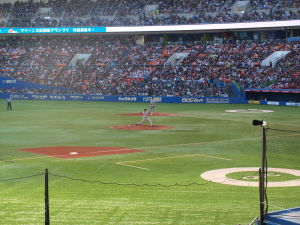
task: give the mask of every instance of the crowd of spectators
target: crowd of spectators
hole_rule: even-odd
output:
[[[106,36],[102,37],[77,38],[73,37],[66,38],[60,37],[54,38],[10,39],[0,44],[0,60],[1,64],[0,75],[11,78],[47,86],[54,87],[50,90],[41,89],[27,90],[36,93],[63,93],[109,95],[147,95],[200,97],[223,96],[232,96],[231,83],[235,82],[241,89],[250,88],[263,88],[267,87],[282,88],[300,88],[299,79],[300,42],[287,43],[283,41],[278,41],[258,43],[251,41],[244,41],[228,43],[204,43],[196,42],[163,44],[158,42],[153,43],[137,44],[134,36]],[[289,55],[275,65],[262,66],[261,62],[272,53],[281,50],[290,51]],[[79,60],[74,64],[70,63],[76,54],[87,54],[88,56],[84,62]],[[174,62],[169,59],[175,53],[185,53],[186,57]]]
[[[279,71],[278,74],[277,78],[270,87],[274,89],[300,89],[300,65],[299,60],[300,52],[299,45],[298,48],[293,49],[291,53],[287,56],[286,60],[283,60],[278,63],[277,67]]]
[[[29,1],[10,4],[6,3],[0,4],[0,16],[6,17],[7,19],[4,25],[7,27],[52,27],[75,26],[120,26],[157,25],[180,24],[218,23],[235,22],[260,21],[300,19],[300,14],[299,8],[300,4],[298,0],[269,0],[265,1],[259,0],[249,0],[249,4],[245,9],[239,13],[231,11],[236,0],[222,0],[218,1],[200,0],[148,0],[128,1],[124,0],[120,1],[116,0],[50,0],[46,2],[42,1],[38,2]],[[38,9],[49,8],[49,13],[44,14]],[[147,10],[147,6],[154,6],[152,11]]]
[[[275,7],[290,8],[298,8],[300,7],[300,3],[299,1],[289,0],[283,0],[279,2],[280,1],[274,0],[250,0],[250,3],[251,9],[259,10],[260,9],[271,9]]]
[[[300,88],[299,81],[299,77],[295,77],[295,72],[299,70],[299,65],[300,47],[299,43],[286,43],[285,42],[269,42],[257,43],[253,42],[229,43],[223,43],[203,44],[197,45],[195,42],[190,48],[190,54],[184,59],[182,63],[176,66],[167,67],[162,70],[151,73],[152,77],[159,80],[168,78],[177,81],[184,81],[190,86],[184,90],[189,90],[189,93],[180,93],[180,95],[203,96],[208,95],[205,91],[209,90],[209,87],[213,87],[213,96],[219,96],[227,92],[228,94],[228,89],[217,88],[216,84],[229,83],[236,80],[241,89],[250,88],[263,88],[273,83],[283,80],[286,82],[284,86],[276,86],[279,88]],[[272,53],[279,50],[292,51],[285,60],[281,60],[276,66],[261,66],[261,62]],[[197,86],[191,83],[198,81]],[[172,84],[176,86],[176,82]]]

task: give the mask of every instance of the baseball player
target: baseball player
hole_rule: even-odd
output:
[[[11,97],[9,97],[6,99],[7,105],[7,110],[12,110],[12,101]]]
[[[152,125],[152,121],[149,117],[150,111],[149,111],[146,109],[144,109],[143,114],[142,121],[136,123],[135,125],[140,125],[144,123],[146,121],[148,121],[151,127]]]
[[[155,104],[156,103],[153,97],[150,101],[150,108],[149,112],[150,110],[150,115],[153,115],[154,114]]]

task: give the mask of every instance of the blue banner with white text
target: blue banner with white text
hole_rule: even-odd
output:
[[[106,32],[106,27],[52,27],[38,28],[23,27],[19,28],[0,28],[0,34],[67,34],[86,33],[101,33]]]
[[[28,100],[49,100],[72,101],[95,101],[118,102],[149,102],[153,99],[158,103],[197,103],[220,104],[244,104],[249,103],[242,98],[236,97],[237,98],[217,97],[161,97],[139,96],[112,96],[90,95],[72,95],[38,94],[31,94],[9,93],[0,93],[0,98],[6,98],[10,97],[11,99]]]
[[[16,79],[3,76],[0,76],[0,88],[7,89],[21,90],[24,89],[40,89],[51,90],[49,89],[56,90],[67,90],[66,88],[56,87],[52,87],[50,86],[37,84]]]

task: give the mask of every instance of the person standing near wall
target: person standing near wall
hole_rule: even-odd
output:
[[[6,99],[7,105],[7,110],[10,110],[11,112],[12,108],[12,102],[11,104],[12,100],[11,97],[9,97]]]
[[[153,115],[155,112],[155,103],[156,103],[153,97],[150,101],[150,108],[149,112],[150,110],[150,115]]]

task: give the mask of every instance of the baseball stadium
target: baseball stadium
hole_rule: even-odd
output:
[[[196,0],[120,0],[0,0],[0,221],[1,225],[187,225],[300,225],[300,2],[296,0],[228,0],[218,1]]]

